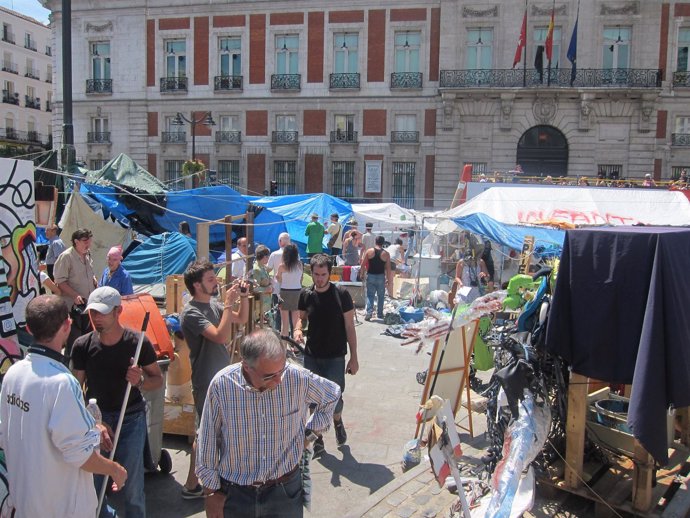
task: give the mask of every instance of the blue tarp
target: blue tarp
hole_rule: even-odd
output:
[[[535,240],[534,252],[540,256],[560,256],[566,232],[560,230],[542,227],[529,226],[507,225],[499,222],[487,215],[480,213],[476,213],[453,219],[456,224],[462,228],[486,237],[493,241],[516,250],[522,249],[525,236],[533,236]]]
[[[176,232],[167,232],[162,234],[151,236],[129,253],[123,262],[123,266],[130,274],[134,284],[145,284],[164,283],[167,276],[175,274],[182,274],[190,263],[196,259],[196,241]]]
[[[119,200],[119,191],[113,187],[103,186],[92,184],[81,184],[80,188],[80,192],[89,205],[95,209],[94,205],[89,202],[89,198],[98,202],[103,210],[105,218],[111,215],[116,219],[127,225],[129,221],[128,216],[134,212]]]

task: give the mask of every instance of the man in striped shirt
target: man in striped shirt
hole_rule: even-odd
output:
[[[336,384],[286,361],[285,347],[272,331],[259,330],[246,337],[241,346],[242,362],[225,368],[214,377],[208,391],[198,434],[196,473],[205,490],[207,518],[302,517],[302,482],[298,465],[305,446],[305,437],[311,439],[328,430],[341,391]],[[316,406],[310,416],[310,405]]]

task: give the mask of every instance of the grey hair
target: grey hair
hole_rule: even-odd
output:
[[[284,359],[286,356],[286,348],[274,332],[267,330],[260,329],[245,337],[240,347],[240,352],[243,360],[250,366],[255,366],[260,358],[266,358],[272,360]]]
[[[279,243],[283,246],[284,246],[291,243],[291,238],[288,232],[283,232],[279,234]]]

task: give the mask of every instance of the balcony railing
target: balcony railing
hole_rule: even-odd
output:
[[[25,77],[31,78],[39,80],[40,78],[40,73],[37,69],[29,67],[28,66],[25,73]]]
[[[358,133],[355,131],[343,131],[338,130],[330,132],[330,143],[341,143],[350,144],[358,142]]]
[[[112,94],[112,79],[86,79],[86,94]]]
[[[274,90],[293,91],[301,89],[301,74],[272,74],[271,77],[271,89]]]
[[[25,48],[33,51],[37,51],[36,44],[31,40],[27,40],[29,41],[25,41],[25,45],[24,46]]]
[[[391,142],[396,143],[419,143],[419,131],[391,131]]]
[[[188,87],[188,77],[160,77],[160,92],[186,92]]]
[[[215,76],[214,81],[214,91],[241,91],[243,88],[243,76]]]
[[[690,146],[690,134],[686,133],[673,133],[671,142],[673,146]]]
[[[45,145],[50,141],[50,136],[45,143],[41,134],[36,131],[19,131],[14,128],[7,128],[0,128],[0,139],[10,140]]]
[[[177,132],[162,132],[161,137],[161,141],[164,143],[170,143],[174,144],[181,143],[186,143],[186,132],[181,131]]]
[[[272,131],[272,143],[289,144],[293,144],[298,143],[298,131]]]
[[[47,72],[45,81],[48,83],[52,83],[52,73],[48,73]]]
[[[690,87],[690,72],[686,71],[679,71],[673,73],[673,87]]]
[[[360,89],[360,73],[332,73],[329,77],[329,85],[330,89]]]
[[[87,143],[92,144],[96,143],[101,144],[108,144],[111,142],[110,137],[110,132],[87,132]]]
[[[397,72],[391,74],[391,88],[396,89],[418,89],[422,88],[423,80],[423,74],[416,72]]]
[[[571,68],[558,69],[544,70],[542,74],[538,70],[502,69],[455,70],[441,70],[440,88],[514,88],[518,87],[541,88],[547,87],[598,88],[661,88],[661,71],[657,69],[577,69],[575,77],[571,83]]]
[[[19,94],[15,92],[16,93],[11,93],[6,90],[2,90],[2,102],[4,103],[13,104],[19,106]]]
[[[7,61],[3,61],[2,67],[2,71],[9,72],[14,74],[18,74],[18,71],[16,63],[14,63]]]
[[[215,139],[216,143],[235,143],[233,144],[241,143],[241,131],[237,130],[230,131],[216,131],[215,135]]]
[[[41,108],[40,98],[36,97],[31,97],[27,95],[25,95],[25,107],[40,110]]]
[[[45,111],[48,112],[52,112],[52,105],[51,101],[46,101]]]
[[[15,38],[13,33],[9,31],[4,31],[2,37],[2,41],[12,44],[15,44]]]

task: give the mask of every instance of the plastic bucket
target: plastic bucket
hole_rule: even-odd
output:
[[[626,433],[632,433],[627,424],[627,418],[629,401],[614,399],[603,399],[595,402],[597,421],[602,425],[622,431]]]
[[[419,309],[409,310],[409,306],[406,306],[399,309],[399,313],[401,318],[406,322],[421,322],[424,317],[424,310],[420,308]]]

